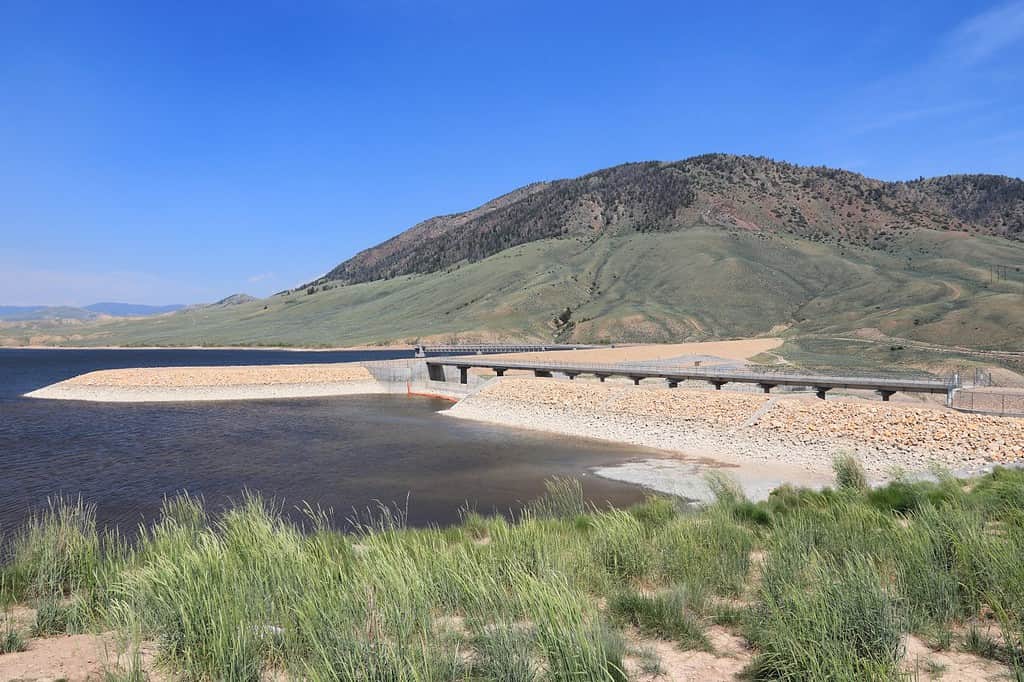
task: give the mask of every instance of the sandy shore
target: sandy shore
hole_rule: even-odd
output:
[[[693,467],[702,457],[736,469],[739,477],[748,476],[762,488],[785,481],[799,483],[830,482],[832,460],[839,450],[856,454],[874,480],[882,480],[897,467],[908,472],[925,471],[936,466],[954,470],[970,470],[997,463],[1009,463],[1024,459],[1024,419],[990,417],[892,404],[875,404],[696,390],[658,388],[513,377],[492,383],[447,411],[451,416],[563,434],[623,442],[683,454],[677,465],[654,460],[598,473],[661,489],[673,485],[688,485],[683,478],[693,479]],[[693,490],[665,490],[695,497]]]
[[[27,397],[35,398],[113,402],[161,402],[241,400],[311,397],[381,393],[389,392],[364,366],[351,363],[248,366],[134,368],[91,372],[27,393]]]

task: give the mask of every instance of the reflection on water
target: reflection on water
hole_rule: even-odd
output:
[[[292,510],[303,501],[334,508],[337,522],[378,500],[406,507],[413,525],[455,521],[464,502],[483,512],[506,511],[541,492],[543,479],[553,475],[584,475],[586,493],[598,503],[630,504],[644,496],[639,488],[587,475],[590,467],[610,465],[646,453],[635,448],[472,423],[438,414],[450,404],[436,399],[383,395],[220,403],[102,404],[21,399],[21,393],[78,373],[104,367],[333,361],[366,358],[264,351],[0,351],[0,531],[8,532],[22,521],[29,508],[39,508],[52,494],[79,494],[98,505],[101,520],[130,527],[157,512],[162,496],[184,491],[203,496],[216,507],[249,489],[275,498]]]

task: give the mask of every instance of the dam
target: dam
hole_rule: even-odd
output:
[[[658,378],[665,380],[669,388],[676,388],[681,381],[695,380],[706,381],[719,390],[726,384],[733,383],[755,384],[766,393],[779,386],[811,387],[823,401],[828,392],[834,389],[872,390],[878,393],[884,402],[897,392],[914,393],[947,394],[947,399],[960,384],[956,376],[946,380],[911,379],[857,376],[841,376],[741,370],[733,368],[698,367],[674,367],[657,364],[646,365],[641,364],[585,363],[539,361],[515,361],[477,357],[447,357],[425,360],[430,381],[446,381],[445,367],[455,367],[459,372],[459,384],[467,384],[470,368],[491,368],[499,378],[510,370],[529,370],[537,377],[552,377],[558,373],[572,380],[583,374],[595,376],[602,382],[611,376],[628,377],[637,385],[644,379]]]

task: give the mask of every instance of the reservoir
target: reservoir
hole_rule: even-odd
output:
[[[133,367],[315,363],[408,358],[412,351],[360,351],[302,352],[267,350],[92,350],[0,349],[0,534],[17,529],[30,510],[45,507],[48,496],[74,495],[96,505],[100,522],[129,529],[157,514],[163,497],[183,492],[203,497],[211,509],[240,498],[248,489],[274,499],[288,514],[301,519],[298,507],[305,503],[333,509],[335,525],[344,529],[347,519],[381,503],[399,508],[412,526],[457,522],[461,506],[485,513],[508,512],[542,492],[544,479],[554,476],[580,476],[589,499],[597,504],[629,505],[645,497],[642,488],[590,475],[591,469],[651,456],[654,451],[618,444],[546,434],[454,419],[441,414],[452,403],[432,398],[380,395],[236,402],[122,404],[36,400],[20,397],[26,392],[91,370]]]

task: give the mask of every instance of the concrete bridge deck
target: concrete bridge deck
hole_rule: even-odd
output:
[[[493,353],[507,353],[538,352],[562,350],[574,350],[604,348],[616,348],[612,345],[562,344],[469,344],[447,345],[422,345],[415,346],[415,357],[422,358],[431,353],[440,353],[444,354],[457,353],[474,353],[478,354]]]
[[[779,386],[798,386],[813,388],[820,399],[825,399],[826,392],[839,388],[877,391],[886,402],[895,392],[946,394],[957,387],[954,381],[845,376],[765,372],[754,372],[729,368],[672,367],[664,365],[576,363],[564,362],[528,362],[462,357],[427,359],[428,373],[432,380],[445,381],[444,367],[456,367],[460,371],[460,383],[467,383],[469,368],[490,368],[499,376],[512,369],[532,371],[536,377],[552,377],[555,372],[572,379],[582,374],[594,375],[602,381],[611,376],[629,377],[638,385],[642,379],[660,378],[665,380],[670,388],[676,388],[680,381],[693,380],[707,381],[719,390],[727,383],[757,384],[766,393]]]

